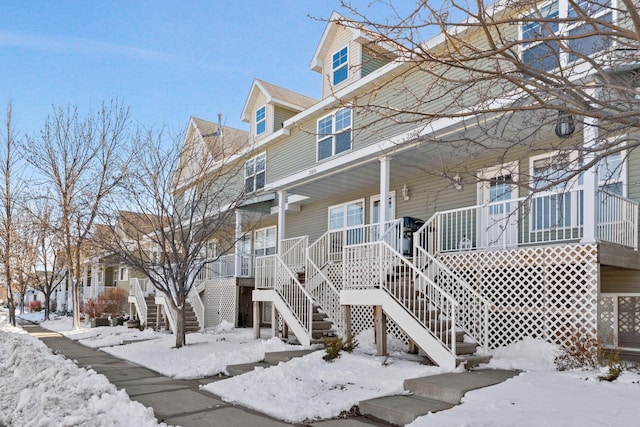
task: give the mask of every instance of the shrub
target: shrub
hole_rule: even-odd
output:
[[[341,337],[337,337],[326,337],[323,339],[325,347],[325,354],[323,357],[324,360],[329,362],[334,360],[340,357],[341,350],[350,353],[358,346],[357,340],[351,335],[345,342]]]
[[[593,369],[599,366],[602,360],[602,355],[598,341],[595,337],[577,332],[571,335],[566,346],[562,347],[560,354],[554,360],[557,369],[561,371],[569,369],[586,368]]]
[[[29,310],[32,312],[38,312],[42,310],[42,308],[41,301],[37,300],[29,302]]]
[[[126,307],[128,299],[128,294],[126,290],[117,288],[106,289],[102,294],[95,298],[89,299],[84,306],[84,312],[91,318],[101,317],[105,315],[118,316],[123,315],[126,311]]]

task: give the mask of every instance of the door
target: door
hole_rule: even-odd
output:
[[[479,200],[481,207],[479,211],[477,238],[483,248],[507,248],[516,247],[518,243],[518,234],[517,187],[514,183],[517,164],[511,164],[482,171],[483,180],[480,184]]]
[[[380,221],[380,195],[376,195],[371,197],[370,202],[371,206],[370,213],[370,224],[378,224]],[[393,191],[389,193],[389,202],[387,207],[386,218],[387,222],[391,221],[395,219],[395,192]],[[379,228],[375,227],[372,230],[371,241],[377,241],[379,237]]]

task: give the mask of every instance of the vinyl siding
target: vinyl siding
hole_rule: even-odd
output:
[[[322,59],[323,68],[322,73],[322,97],[323,99],[331,95],[334,91],[342,88],[360,78],[360,71],[361,45],[352,40],[352,34],[350,30],[343,28],[337,28],[335,36],[331,42],[324,57]],[[333,54],[348,45],[348,68],[349,66],[348,77],[346,80],[335,86],[332,85],[332,58]]]
[[[274,109],[273,120],[273,124],[272,129],[273,127],[274,132],[282,129],[282,123],[287,120],[296,115],[297,113],[278,106],[274,106],[273,109]]]
[[[361,78],[380,68],[381,67],[390,62],[388,59],[382,57],[371,50],[363,46],[362,49],[362,57]]]
[[[601,292],[606,293],[640,293],[640,271],[607,266],[601,266],[600,272],[601,276]]]

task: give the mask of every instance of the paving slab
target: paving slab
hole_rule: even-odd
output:
[[[327,420],[310,423],[309,425],[313,427],[364,427],[383,426],[387,426],[390,424],[376,421],[377,420],[367,419],[363,417],[350,417],[352,418],[337,419]]]
[[[288,351],[269,352],[265,353],[264,362],[271,364],[276,365],[281,362],[285,362],[289,361],[294,358],[304,356],[318,350],[290,350]]]
[[[408,379],[404,381],[404,388],[419,396],[440,400],[454,404],[460,403],[462,398],[466,392],[473,390],[498,384],[519,374],[519,371],[507,370],[482,369],[467,372],[455,373],[451,373]]]
[[[156,417],[165,419],[170,417],[197,412],[205,411],[225,406],[228,406],[228,404],[210,394],[208,395],[197,391],[186,389],[180,390],[162,391],[135,396],[132,398],[146,406],[153,406]]]
[[[110,369],[99,372],[104,375],[113,383],[117,385],[123,382],[130,381],[136,379],[141,379],[154,377],[158,375],[157,373],[148,369],[142,367],[134,366],[127,367],[122,367],[118,369]]]
[[[372,399],[360,402],[360,409],[361,413],[387,421],[397,425],[404,425],[410,423],[418,417],[431,412],[435,412],[451,408],[453,404],[418,396],[408,395],[397,395]]]
[[[186,415],[170,417],[163,420],[169,424],[184,427],[275,427],[291,426],[292,424],[287,423],[267,417],[263,415],[253,413],[241,408],[229,406],[213,410]]]

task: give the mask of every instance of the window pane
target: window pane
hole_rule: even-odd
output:
[[[318,146],[318,160],[321,160],[332,156],[333,155],[332,148],[332,143],[333,139],[334,138],[330,137],[323,140],[319,141]]]
[[[348,51],[347,47],[344,47],[344,48],[334,54],[332,58],[333,62],[332,63],[332,67],[334,70],[341,66],[342,65],[347,63],[348,57]]]
[[[254,163],[255,165],[254,159],[250,159],[252,160],[248,160],[245,164],[245,177],[249,177],[253,175],[254,175]]]
[[[556,42],[552,41],[547,41],[526,48],[523,53],[523,63],[535,69],[546,71],[550,71],[559,67],[559,48]]]
[[[362,203],[354,203],[347,206],[347,226],[352,226],[359,225],[363,224],[364,217],[363,213],[363,207]]]
[[[542,19],[556,19],[559,17],[558,2],[554,2],[541,8],[539,13],[533,13],[524,19],[530,21],[523,24],[522,35],[522,40],[537,40],[554,33],[558,31],[558,21],[546,22],[541,22]]]
[[[266,121],[263,120],[263,121],[257,123],[256,126],[256,134],[260,134],[266,131]]]
[[[255,179],[255,190],[263,188],[265,185],[265,173],[263,172],[256,174]]]
[[[337,111],[335,117],[335,131],[338,132],[344,129],[351,127],[351,110],[347,108]]]
[[[332,122],[332,118],[333,117],[329,116],[318,121],[318,138],[319,140],[333,133]]]
[[[254,177],[249,177],[245,179],[245,191],[246,193],[250,193],[254,191]]]
[[[334,71],[333,76],[333,85],[336,85],[344,81],[348,78],[348,69],[347,65],[344,65],[344,66]]]
[[[336,154],[339,153],[349,150],[351,147],[351,131],[349,130],[336,135]]]
[[[256,122],[259,122],[265,119],[266,115],[266,111],[265,107],[260,107],[256,112]]]
[[[595,30],[591,25],[583,25],[568,31],[569,40],[567,41],[569,49],[569,61],[574,61],[580,58],[578,54],[588,56],[610,47],[612,42],[611,38],[597,33],[607,32],[607,28],[599,24]],[[599,19],[611,23],[612,15],[610,12]],[[583,38],[572,39],[573,37],[582,37]]]
[[[343,205],[338,207],[330,208],[329,213],[329,230],[339,229],[344,227],[344,209]]]
[[[266,155],[264,154],[260,154],[262,155],[257,156],[255,160],[255,169],[256,173],[259,172],[264,171],[266,166]]]

